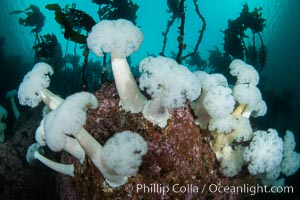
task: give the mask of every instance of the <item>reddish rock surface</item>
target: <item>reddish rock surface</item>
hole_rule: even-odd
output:
[[[194,117],[188,105],[182,108],[173,110],[167,126],[163,129],[153,125],[142,117],[142,113],[134,114],[122,111],[119,107],[119,98],[114,84],[103,84],[100,90],[95,93],[99,103],[99,107],[95,110],[88,111],[88,120],[85,127],[88,132],[98,141],[103,145],[114,133],[126,130],[130,130],[139,133],[147,141],[148,147],[148,151],[147,155],[143,157],[143,162],[137,175],[130,177],[126,184],[118,189],[112,189],[107,186],[102,176],[98,170],[93,164],[90,159],[86,159],[83,165],[81,165],[67,154],[63,154],[62,161],[69,163],[76,163],[76,174],[75,178],[62,177],[59,182],[58,188],[60,192],[60,199],[243,199],[246,194],[228,193],[213,193],[209,191],[209,186],[213,187],[218,184],[222,186],[234,186],[246,184],[250,185],[255,183],[255,179],[245,173],[245,170],[236,177],[230,179],[222,176],[218,170],[219,166],[214,154],[211,149],[209,143],[211,139],[209,133],[204,132],[200,132],[199,126],[195,125]],[[166,192],[163,196],[163,188]]]
[[[15,124],[15,128],[9,136],[9,140],[0,144],[0,199],[18,199],[22,200],[33,199],[41,199],[48,200],[55,198],[55,173],[44,166],[40,162],[35,162],[34,165],[29,165],[26,161],[26,155],[27,149],[34,141],[35,130],[39,125],[41,118],[41,108],[23,112],[22,115]]]

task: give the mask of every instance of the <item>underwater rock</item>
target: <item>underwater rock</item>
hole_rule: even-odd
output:
[[[55,174],[43,166],[39,163],[33,166],[31,166],[27,163],[25,158],[27,149],[34,141],[35,131],[39,124],[41,119],[41,109],[35,109],[28,112],[23,112],[19,119],[17,121],[15,125],[13,138],[10,136],[8,141],[0,144],[0,175],[1,179],[0,184],[0,199],[40,199],[41,197],[44,199],[54,199]]]
[[[137,175],[129,178],[127,183],[119,188],[115,189],[109,188],[105,182],[101,174],[87,156],[82,166],[67,154],[63,152],[62,163],[75,163],[76,172],[74,178],[70,177],[61,177],[58,184],[60,199],[159,199],[163,198],[170,199],[243,199],[246,194],[218,192],[214,192],[216,185],[227,186],[236,186],[245,184],[252,185],[255,183],[255,178],[249,175],[245,170],[237,176],[233,178],[227,178],[221,175],[219,171],[219,165],[211,148],[209,142],[211,140],[209,132],[200,132],[199,127],[195,123],[195,119],[188,105],[170,112],[171,116],[166,127],[162,128],[156,126],[144,119],[141,113],[134,114],[121,110],[119,106],[119,97],[114,83],[104,83],[101,87],[95,94],[99,103],[98,109],[90,110],[87,115],[88,119],[85,128],[95,139],[103,145],[113,134],[124,130],[128,130],[136,132],[143,136],[148,145],[148,153],[143,157],[143,161]]]
[[[28,148],[31,144],[35,142],[35,133],[36,129],[39,125],[42,118],[42,114],[41,107],[39,107],[34,109],[29,109],[23,112],[22,113],[21,117],[17,120],[14,126],[14,131],[13,129],[14,134],[12,139],[12,143],[20,156],[21,154],[24,159]]]

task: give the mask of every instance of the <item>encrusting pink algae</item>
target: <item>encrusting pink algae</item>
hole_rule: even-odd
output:
[[[148,145],[148,151],[143,160],[137,175],[129,178],[127,183],[119,188],[115,189],[109,188],[102,176],[88,157],[82,165],[77,161],[66,153],[63,153],[62,160],[63,163],[75,163],[75,178],[58,175],[58,181],[59,193],[60,199],[168,199],[244,199],[245,194],[230,192],[213,192],[217,185],[224,186],[231,186],[252,185],[256,184],[256,178],[248,174],[246,168],[234,178],[224,177],[219,171],[220,164],[217,161],[214,153],[211,149],[209,142],[211,139],[209,132],[200,132],[199,127],[195,123],[195,118],[187,103],[183,108],[174,109],[171,113],[171,116],[166,127],[162,128],[156,126],[144,119],[141,113],[135,114],[121,110],[119,106],[119,99],[117,91],[113,83],[105,83],[101,87],[95,94],[99,103],[97,109],[88,111],[88,118],[85,128],[97,141],[103,144],[115,133],[125,130],[129,130],[139,133],[146,141]]]

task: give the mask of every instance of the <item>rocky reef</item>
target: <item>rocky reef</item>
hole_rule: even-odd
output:
[[[61,162],[66,163],[75,163],[76,172],[74,178],[63,176],[59,179],[58,188],[60,199],[158,199],[162,198],[171,199],[244,199],[246,194],[218,192],[213,192],[218,186],[238,186],[245,185],[250,186],[256,183],[255,177],[249,175],[246,169],[233,178],[224,177],[219,171],[219,165],[211,148],[209,142],[212,138],[208,132],[200,132],[199,127],[195,123],[195,119],[191,110],[187,104],[183,107],[171,111],[171,116],[166,127],[162,128],[156,126],[144,119],[141,113],[135,114],[121,110],[119,106],[119,97],[114,83],[104,83],[99,90],[95,92],[99,105],[96,110],[91,110],[87,113],[88,118],[85,128],[97,141],[103,144],[115,133],[125,130],[130,130],[139,133],[146,141],[148,145],[148,152],[143,158],[143,162],[137,175],[130,177],[127,183],[122,187],[115,189],[111,189],[106,183],[99,171],[93,164],[88,157],[82,165],[77,161],[66,153],[63,153]]]
[[[0,175],[1,179],[0,184],[0,199],[46,199],[54,199],[55,195],[55,185],[56,177],[54,172],[44,167],[41,163],[37,163],[33,166],[30,166],[26,161],[25,157],[28,146],[34,142],[35,131],[41,119],[41,107],[35,109],[23,112],[21,117],[16,122],[13,130],[14,136],[10,135],[8,141],[0,144]]]

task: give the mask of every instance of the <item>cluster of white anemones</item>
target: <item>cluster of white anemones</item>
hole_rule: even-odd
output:
[[[141,74],[139,87],[132,74],[126,58],[138,49],[143,39],[143,33],[129,21],[121,19],[119,20],[103,20],[94,26],[87,39],[88,47],[98,56],[102,56],[106,53],[111,53],[111,65],[122,108],[133,113],[142,112],[144,117],[154,124],[164,128],[170,116],[168,110],[184,106],[188,99],[196,117],[196,123],[203,129],[209,130],[214,139],[210,142],[212,149],[215,153],[220,164],[220,170],[225,176],[230,177],[234,176],[240,172],[243,165],[248,165],[248,169],[251,174],[261,176],[262,183],[268,183],[276,181],[282,183],[282,179],[277,180],[281,173],[287,176],[294,174],[300,167],[300,155],[294,151],[295,145],[293,134],[288,131],[283,142],[276,130],[260,131],[253,132],[250,122],[250,117],[257,117],[265,115],[267,111],[267,107],[257,86],[259,82],[259,75],[254,67],[238,59],[233,60],[229,67],[231,75],[235,76],[237,80],[235,86],[230,86],[223,74],[209,74],[203,71],[192,72],[172,59],[160,56],[156,58],[149,57],[142,60],[139,67]],[[122,185],[127,181],[127,177],[135,174],[141,163],[141,157],[146,154],[147,144],[139,134],[128,131],[117,133],[103,147],[87,132],[81,127],[85,124],[87,108],[97,108],[97,101],[94,95],[84,92],[72,95],[65,100],[55,95],[47,89],[50,83],[50,76],[53,72],[52,68],[45,63],[38,63],[25,77],[19,88],[18,95],[21,104],[36,107],[41,100],[51,108],[45,116],[36,132],[36,139],[39,144],[34,144],[28,149],[27,158],[29,162],[35,158],[57,171],[72,176],[74,175],[74,166],[57,163],[48,160],[39,153],[40,146],[48,145],[51,150],[56,151],[64,150],[76,157],[82,164],[86,153],[91,159],[101,172],[110,186],[115,187]],[[147,100],[138,87],[151,95],[152,100]],[[242,146],[241,142],[248,142],[249,146]]]

